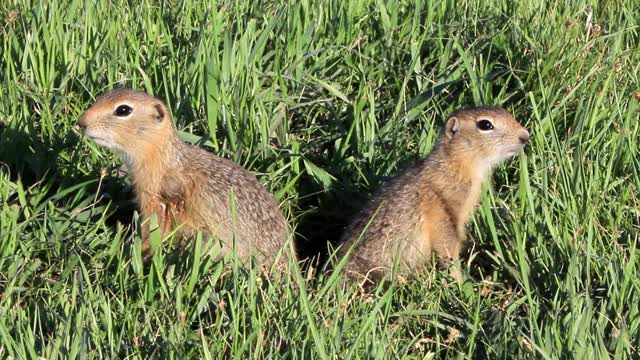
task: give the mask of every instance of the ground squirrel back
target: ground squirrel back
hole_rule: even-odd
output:
[[[477,107],[459,110],[450,116],[430,155],[383,186],[353,221],[344,234],[337,261],[353,249],[345,268],[348,278],[355,280],[375,280],[392,269],[396,259],[399,272],[414,272],[429,265],[433,254],[445,268],[459,257],[462,244],[465,238],[465,226],[479,200],[482,182],[489,177],[493,166],[517,153],[529,141],[529,133],[504,109],[496,107]]]
[[[132,176],[138,204],[145,220],[155,213],[163,235],[177,228],[178,236],[190,236],[199,231],[222,240],[228,251],[235,236],[237,253],[241,256],[255,255],[261,264],[271,263],[288,238],[288,225],[273,196],[260,184],[256,178],[234,162],[214,155],[182,141],[178,136],[167,108],[162,101],[145,93],[126,89],[110,91],[98,97],[93,105],[81,115],[78,124],[85,135],[99,144],[123,154]],[[149,229],[146,223],[143,227],[143,252],[150,255]],[[232,216],[231,206],[233,200],[236,216]]]

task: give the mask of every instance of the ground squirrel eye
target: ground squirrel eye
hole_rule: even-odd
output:
[[[494,127],[490,120],[482,119],[484,120],[481,120],[476,123],[477,128],[483,131],[488,131],[494,129]]]
[[[126,105],[119,105],[114,112],[114,115],[120,117],[125,117],[129,115],[133,110],[130,106]]]

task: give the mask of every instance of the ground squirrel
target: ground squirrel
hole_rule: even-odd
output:
[[[165,235],[175,229],[180,237],[191,236],[200,230],[206,235],[212,235],[223,242],[223,249],[229,250],[235,235],[237,253],[242,257],[253,254],[261,264],[269,264],[288,239],[288,225],[274,198],[250,173],[230,160],[216,156],[202,149],[184,142],[178,136],[167,108],[162,101],[145,93],[126,89],[110,90],[98,97],[93,105],[81,115],[78,124],[86,136],[101,145],[123,154],[129,170],[132,175],[137,201],[143,217],[142,239],[143,255],[150,256],[148,217],[156,213],[161,233]],[[231,210],[232,199],[235,199],[235,218]]]
[[[434,148],[428,157],[393,179],[376,194],[349,226],[343,237],[338,260],[353,246],[352,252],[345,266],[347,277],[353,280],[364,279],[375,280],[391,270],[396,258],[399,271],[408,273],[429,266],[432,254],[445,268],[458,258],[465,235],[465,227],[479,200],[482,182],[489,177],[493,166],[517,153],[529,140],[529,132],[516,121],[510,113],[499,107],[476,107],[459,110],[451,115],[442,130]],[[454,272],[454,276],[459,277],[460,273]]]

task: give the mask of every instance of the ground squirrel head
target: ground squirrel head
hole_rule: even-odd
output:
[[[529,133],[523,126],[518,123],[510,113],[500,107],[473,107],[456,111],[449,118],[443,130],[441,144],[450,152],[473,160],[473,162],[487,169],[500,162],[516,154],[529,140]]]
[[[140,147],[152,144],[161,145],[171,138],[174,131],[172,122],[167,108],[161,100],[142,92],[125,89],[110,90],[98,97],[92,106],[83,113],[78,121],[78,125],[86,136],[92,139],[98,144],[121,152],[127,155],[132,155],[140,151]]]

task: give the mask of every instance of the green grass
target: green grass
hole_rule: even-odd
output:
[[[637,358],[640,347],[640,115],[640,37],[637,1],[410,1],[399,4],[386,0],[326,1],[155,1],[3,0],[0,11],[0,358],[336,358]],[[452,284],[436,271],[362,295],[355,288],[339,289],[335,277],[311,276],[304,267],[273,281],[261,277],[259,269],[239,269],[233,259],[217,264],[196,245],[180,251],[168,243],[150,266],[143,266],[138,255],[139,229],[129,181],[117,173],[123,161],[106,150],[80,139],[73,127],[79,115],[103,91],[116,85],[143,89],[166,100],[185,139],[202,144],[252,170],[277,197],[303,239],[300,246],[309,253],[338,238],[342,226],[384,179],[428,152],[447,112],[470,103],[505,105],[534,135],[524,154],[498,168],[469,229],[469,249],[463,258],[464,284]]]

